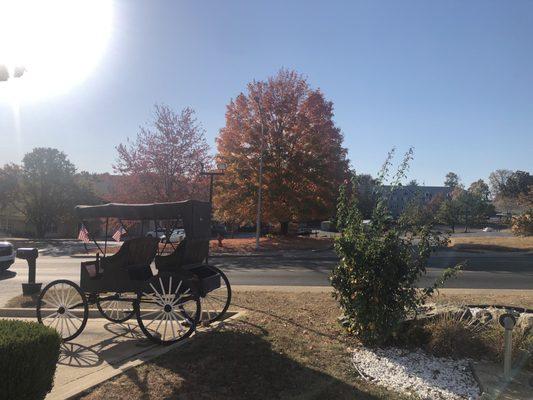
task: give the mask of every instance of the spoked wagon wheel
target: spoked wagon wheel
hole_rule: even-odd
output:
[[[68,280],[57,280],[48,284],[42,291],[39,297],[37,305],[37,317],[39,322],[57,330],[63,340],[68,341],[73,339],[79,335],[83,330],[87,322],[88,316],[88,303],[84,293],[81,290],[78,285]]]
[[[221,279],[221,283],[220,287],[213,290],[200,297],[202,314],[201,321],[204,324],[208,324],[222,319],[229,307],[231,302],[231,287],[227,277],[219,268],[209,265],[208,268],[220,275]]]
[[[108,320],[115,323],[122,323],[130,319],[135,313],[134,306],[132,300],[123,298],[119,292],[114,295],[110,296],[97,297],[96,302],[97,307],[102,316]]]
[[[200,301],[197,295],[193,294],[189,287],[181,280],[175,277],[173,282],[172,276],[163,278],[158,276],[151,280],[149,284],[150,293],[139,292],[137,299],[138,303],[136,309],[138,322],[141,329],[148,338],[157,343],[166,344],[170,344],[189,337],[194,331],[200,314]]]

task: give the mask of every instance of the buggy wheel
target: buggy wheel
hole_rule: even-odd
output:
[[[83,330],[87,322],[88,316],[88,303],[84,293],[83,293],[78,285],[68,280],[57,280],[48,284],[42,291],[39,297],[37,305],[37,318],[40,324],[48,326],[57,330],[63,341],[70,341],[79,335]]]
[[[157,276],[149,282],[150,293],[138,292],[136,312],[138,324],[145,335],[154,342],[162,344],[170,344],[189,337],[195,330],[200,312],[200,301],[197,295],[192,292],[188,285],[176,276],[173,281],[172,276],[165,277]]]
[[[221,279],[221,286],[207,293],[202,297],[200,297],[202,314],[201,321],[204,324],[209,324],[222,319],[230,306],[232,293],[230,284],[227,277],[219,268],[209,265],[208,268],[220,275]]]
[[[103,298],[97,297],[96,300],[96,305],[101,315],[108,320],[115,323],[121,323],[125,322],[131,318],[135,313],[135,309],[132,301],[121,298],[121,293],[117,293],[112,296],[104,296]]]

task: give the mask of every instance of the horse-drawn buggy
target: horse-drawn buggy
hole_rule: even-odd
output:
[[[168,344],[187,338],[194,332],[199,322],[207,324],[222,319],[230,304],[232,291],[227,277],[220,269],[208,264],[209,244],[211,232],[211,207],[209,203],[189,200],[182,202],[146,204],[107,204],[92,206],[77,206],[76,211],[86,235],[91,235],[88,228],[92,224],[93,230],[105,228],[105,242],[94,242],[100,251],[93,260],[81,262],[80,284],[67,280],[57,280],[50,283],[43,289],[38,299],[37,314],[39,322],[56,329],[65,341],[72,340],[82,332],[88,320],[89,308],[95,306],[103,317],[112,322],[123,323],[135,315],[141,331],[154,342]],[[117,227],[127,238],[116,253],[110,254],[107,238],[110,225]],[[184,228],[185,238],[175,244],[168,239],[177,228]],[[167,235],[145,236],[144,227],[154,225],[156,232],[165,231]]]

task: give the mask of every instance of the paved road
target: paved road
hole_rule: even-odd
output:
[[[449,282],[445,287],[456,288],[497,289],[533,289],[533,252],[525,253],[521,252],[467,253],[446,251],[432,257],[427,275],[421,280],[420,285],[425,286],[434,281],[446,267],[467,259],[468,265],[458,278]],[[305,259],[290,257],[236,257],[212,258],[210,262],[223,268],[234,285],[266,285],[325,286],[329,285],[328,276],[336,260],[322,253],[314,258]],[[41,256],[37,263],[37,281],[45,283],[58,279],[69,279],[79,283],[79,264],[81,260],[65,256],[56,257],[50,256]],[[0,306],[9,299],[21,293],[20,283],[27,281],[27,267],[25,261],[17,260],[10,270],[0,276]]]
[[[533,289],[533,253],[499,253],[485,254],[450,252],[444,252],[431,258],[428,273],[420,282],[420,286],[426,286],[435,281],[446,267],[454,265],[467,259],[467,265],[457,279],[449,281],[446,287],[453,288],[500,289]],[[211,261],[225,270],[233,283],[243,285],[299,285],[316,286],[329,285],[328,278],[331,268],[335,265],[335,260],[304,260],[285,258],[265,258],[258,259],[243,258],[233,258],[215,259]]]

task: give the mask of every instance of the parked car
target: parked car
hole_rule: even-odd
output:
[[[162,228],[157,228],[157,229],[149,231],[146,234],[147,237],[151,237],[160,239],[161,242],[165,242],[167,240],[166,233],[167,233],[166,229]],[[177,228],[179,229],[173,229],[171,233],[169,242],[178,242],[184,239],[185,237],[185,229],[181,229]]]
[[[304,224],[300,224],[297,231],[297,235],[302,236],[308,236],[312,234],[313,232],[312,228],[311,228]]]
[[[157,238],[162,239],[166,234],[166,230],[163,228],[158,228],[154,230],[152,230],[147,232],[145,236],[148,237]]]
[[[185,239],[186,234],[184,229],[174,229],[171,234],[170,238],[170,242],[179,242]]]
[[[3,241],[5,242],[0,242],[0,271],[4,271],[8,269],[15,261],[16,251],[14,247],[11,243]]]

